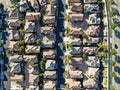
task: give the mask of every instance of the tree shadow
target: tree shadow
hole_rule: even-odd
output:
[[[120,84],[120,78],[119,77],[115,77],[114,79],[116,83]]]

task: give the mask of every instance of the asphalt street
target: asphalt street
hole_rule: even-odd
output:
[[[57,30],[56,35],[56,41],[57,55],[57,61],[58,67],[58,71],[57,75],[58,73],[57,86],[57,90],[62,90],[62,88],[65,82],[64,75],[63,77],[64,71],[64,67],[63,63],[64,57],[63,44],[63,40],[64,26],[64,19],[63,21],[64,15],[64,2],[65,4],[64,0],[58,0],[58,14],[57,21],[57,25],[56,32]]]

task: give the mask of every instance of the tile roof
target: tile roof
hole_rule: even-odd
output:
[[[25,18],[27,20],[33,21],[34,20],[39,20],[41,16],[42,15],[38,12],[27,12]]]
[[[46,81],[44,84],[44,90],[56,90],[56,85],[55,81]]]

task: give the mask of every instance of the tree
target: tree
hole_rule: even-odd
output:
[[[42,16],[45,16],[46,15],[46,11],[47,10],[43,9],[41,11]]]
[[[109,12],[110,17],[112,17],[116,15],[117,14],[115,10],[113,10]]]
[[[24,52],[24,46],[20,46],[18,49],[18,51],[21,52],[19,53]]]
[[[25,20],[20,20],[20,23],[21,27],[24,27],[25,23]]]
[[[112,77],[116,77],[116,73],[115,72],[111,72],[111,75]]]
[[[46,60],[46,58],[43,58],[40,60],[45,62]]]
[[[98,52],[98,56],[97,54],[98,58],[102,59],[106,57],[108,55],[104,52]]]
[[[87,34],[83,33],[82,36],[83,38],[87,38],[88,37]]]
[[[64,90],[71,90],[69,88],[69,84],[65,84],[67,85],[64,85]]]
[[[39,75],[41,78],[44,74],[45,73],[40,73]]]
[[[31,66],[34,66],[35,64],[35,63],[31,61],[32,62],[29,62],[30,67]]]
[[[111,29],[113,29],[114,30],[117,26],[117,24],[111,23],[110,26],[111,24]]]
[[[69,48],[73,46],[70,44],[66,44],[66,48]]]
[[[69,77],[69,71],[67,69],[64,73],[65,78],[66,77]]]
[[[24,29],[20,29],[19,32],[22,36],[23,35],[25,34],[25,30]]]
[[[94,77],[95,78],[91,78],[95,81],[98,79]]]
[[[104,4],[103,0],[99,0],[96,2],[100,5]]]
[[[25,41],[23,40],[19,40],[18,43],[20,45],[24,45]]]
[[[88,57],[88,55],[83,53],[82,58],[86,60]]]
[[[70,5],[71,1],[72,0],[68,0],[68,5]]]
[[[6,72],[6,73],[9,77],[12,76],[12,73],[9,71]]]
[[[37,44],[41,44],[41,39],[37,39],[36,42]]]
[[[110,52],[111,55],[116,55],[117,53],[118,52],[114,49],[111,49]]]
[[[40,63],[40,67],[43,73],[45,70],[45,61],[41,61]]]
[[[112,60],[111,61],[111,65],[114,66],[116,65],[116,62]]]
[[[7,55],[11,53],[10,52],[9,50],[6,50],[6,53]]]
[[[64,17],[65,20],[69,21],[70,20],[70,16],[66,14]]]

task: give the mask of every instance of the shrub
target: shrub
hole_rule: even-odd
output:
[[[18,43],[20,45],[24,45],[24,40],[19,40]]]
[[[24,46],[20,46],[18,49],[18,51],[21,52],[19,53],[24,52]]]
[[[41,39],[37,39],[36,42],[37,44],[41,44]]]
[[[24,29],[20,29],[19,32],[22,36],[23,35],[25,34],[25,30]]]
[[[30,67],[31,66],[34,66],[36,64],[33,62],[29,62]]]

